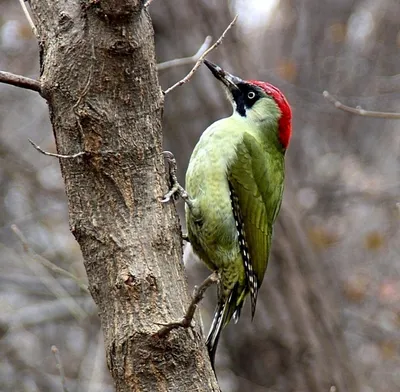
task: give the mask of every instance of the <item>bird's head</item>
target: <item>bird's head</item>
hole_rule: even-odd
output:
[[[277,125],[278,138],[284,149],[287,149],[291,136],[292,129],[291,120],[291,109],[289,104],[285,97],[279,89],[272,85],[266,82],[252,80],[246,81],[227,72],[217,65],[205,59],[204,62],[216,78],[222,82],[228,91],[228,96],[233,106],[235,113],[251,121],[261,124]]]

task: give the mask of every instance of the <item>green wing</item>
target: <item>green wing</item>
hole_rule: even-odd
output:
[[[235,159],[231,164],[228,170],[228,177],[231,193],[232,206],[239,235],[239,243],[243,259],[247,282],[251,297],[252,313],[254,317],[258,289],[261,285],[266,270],[271,243],[272,225],[279,211],[282,198],[284,170],[282,152],[277,150],[267,151],[263,150],[262,145],[250,133],[244,133],[243,142],[237,146],[237,154]]]

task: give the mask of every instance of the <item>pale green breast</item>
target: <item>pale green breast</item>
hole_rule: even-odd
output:
[[[202,135],[192,154],[186,174],[186,190],[194,202],[194,215],[186,208],[186,218],[189,236],[194,250],[210,268],[219,268],[223,266],[215,264],[227,264],[238,257],[239,250],[229,191],[227,176],[227,168],[236,155],[236,145],[242,141],[243,129],[236,127],[232,118],[226,118],[218,121],[211,125]]]
[[[195,148],[191,157],[186,176],[186,189],[194,202],[194,208],[192,212],[186,209],[186,218],[189,237],[194,250],[210,268],[238,268],[239,274],[243,273],[243,268],[232,205],[228,180],[231,182],[239,196],[243,217],[248,231],[250,251],[260,284],[266,267],[270,245],[272,226],[280,206],[283,187],[283,155],[274,142],[268,139],[268,134],[275,138],[276,129],[261,129],[256,123],[234,115],[211,125],[203,134]]]

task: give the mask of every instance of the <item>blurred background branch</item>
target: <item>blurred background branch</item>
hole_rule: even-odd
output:
[[[203,43],[195,54],[192,56],[180,58],[175,59],[166,61],[162,63],[157,64],[157,70],[160,71],[166,70],[166,69],[179,66],[184,65],[190,64],[198,62],[201,57],[204,53],[209,47],[211,42],[212,42],[212,38],[211,36],[207,36]]]
[[[236,15],[222,34],[212,46],[207,49],[200,55],[195,64],[188,74],[182,79],[164,91],[164,95],[168,94],[176,88],[181,86],[189,81],[200,66],[207,55],[217,48],[222,42],[228,32],[233,26],[237,22],[238,15]]]
[[[400,119],[400,113],[394,113],[374,111],[365,110],[358,106],[356,108],[345,105],[334,97],[327,91],[324,91],[322,95],[338,109],[354,114],[362,116],[369,117],[388,119]]]
[[[316,383],[327,391],[333,386],[339,391],[392,392],[400,389],[398,374],[400,355],[398,332],[400,316],[399,198],[400,188],[399,156],[400,136],[396,121],[355,116],[345,111],[334,110],[321,94],[324,89],[334,96],[346,98],[346,104],[354,108],[360,106],[397,114],[400,109],[398,74],[400,69],[398,20],[400,5],[396,0],[369,1],[365,0],[325,2],[322,6],[319,0],[230,1],[211,1],[166,0],[153,2],[149,8],[154,23],[157,54],[160,63],[194,52],[207,35],[218,37],[237,12],[240,19],[210,59],[238,76],[270,81],[285,92],[294,110],[294,137],[287,154],[287,179],[284,206],[275,231],[274,251],[259,298],[257,314],[252,324],[246,305],[239,324],[229,326],[222,338],[217,363],[218,378],[223,392],[310,391],[317,389],[307,369],[318,369]],[[4,392],[60,391],[60,377],[49,349],[55,343],[62,353],[66,381],[70,391],[108,392],[115,390],[106,368],[103,342],[96,308],[91,298],[77,286],[74,280],[50,270],[45,270],[69,295],[58,297],[26,264],[37,264],[30,254],[20,251],[21,244],[10,228],[13,223],[19,227],[36,253],[85,282],[85,275],[80,250],[69,231],[66,200],[58,162],[40,154],[31,147],[27,138],[35,140],[45,151],[56,152],[48,117],[48,107],[40,96],[0,83],[0,305],[0,379]],[[194,145],[207,125],[231,111],[214,79],[201,67],[186,89],[174,89],[167,97],[164,120],[164,148],[174,152],[178,162],[178,177],[183,185],[185,168]],[[0,69],[36,79],[40,75],[37,43],[18,2],[7,0],[0,3]],[[186,248],[186,265],[191,285],[199,284],[208,273]],[[170,86],[193,67],[191,63],[160,73],[161,85]],[[210,294],[201,308],[206,332],[211,320],[215,298]],[[78,321],[72,316],[69,306],[76,303],[87,315]],[[343,363],[333,363],[344,351]]]

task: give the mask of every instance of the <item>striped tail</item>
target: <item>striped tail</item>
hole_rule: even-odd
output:
[[[209,354],[210,359],[213,370],[215,371],[215,359],[216,351],[220,335],[222,329],[223,315],[226,304],[224,303],[219,303],[217,306],[212,323],[210,329],[207,339],[206,343]]]
[[[218,344],[221,332],[224,327],[228,324],[232,317],[234,317],[235,324],[240,316],[240,311],[244,302],[242,301],[238,305],[238,284],[236,284],[225,302],[219,302],[215,311],[214,316],[207,339],[206,343],[208,350],[212,367],[215,372],[215,357]]]

